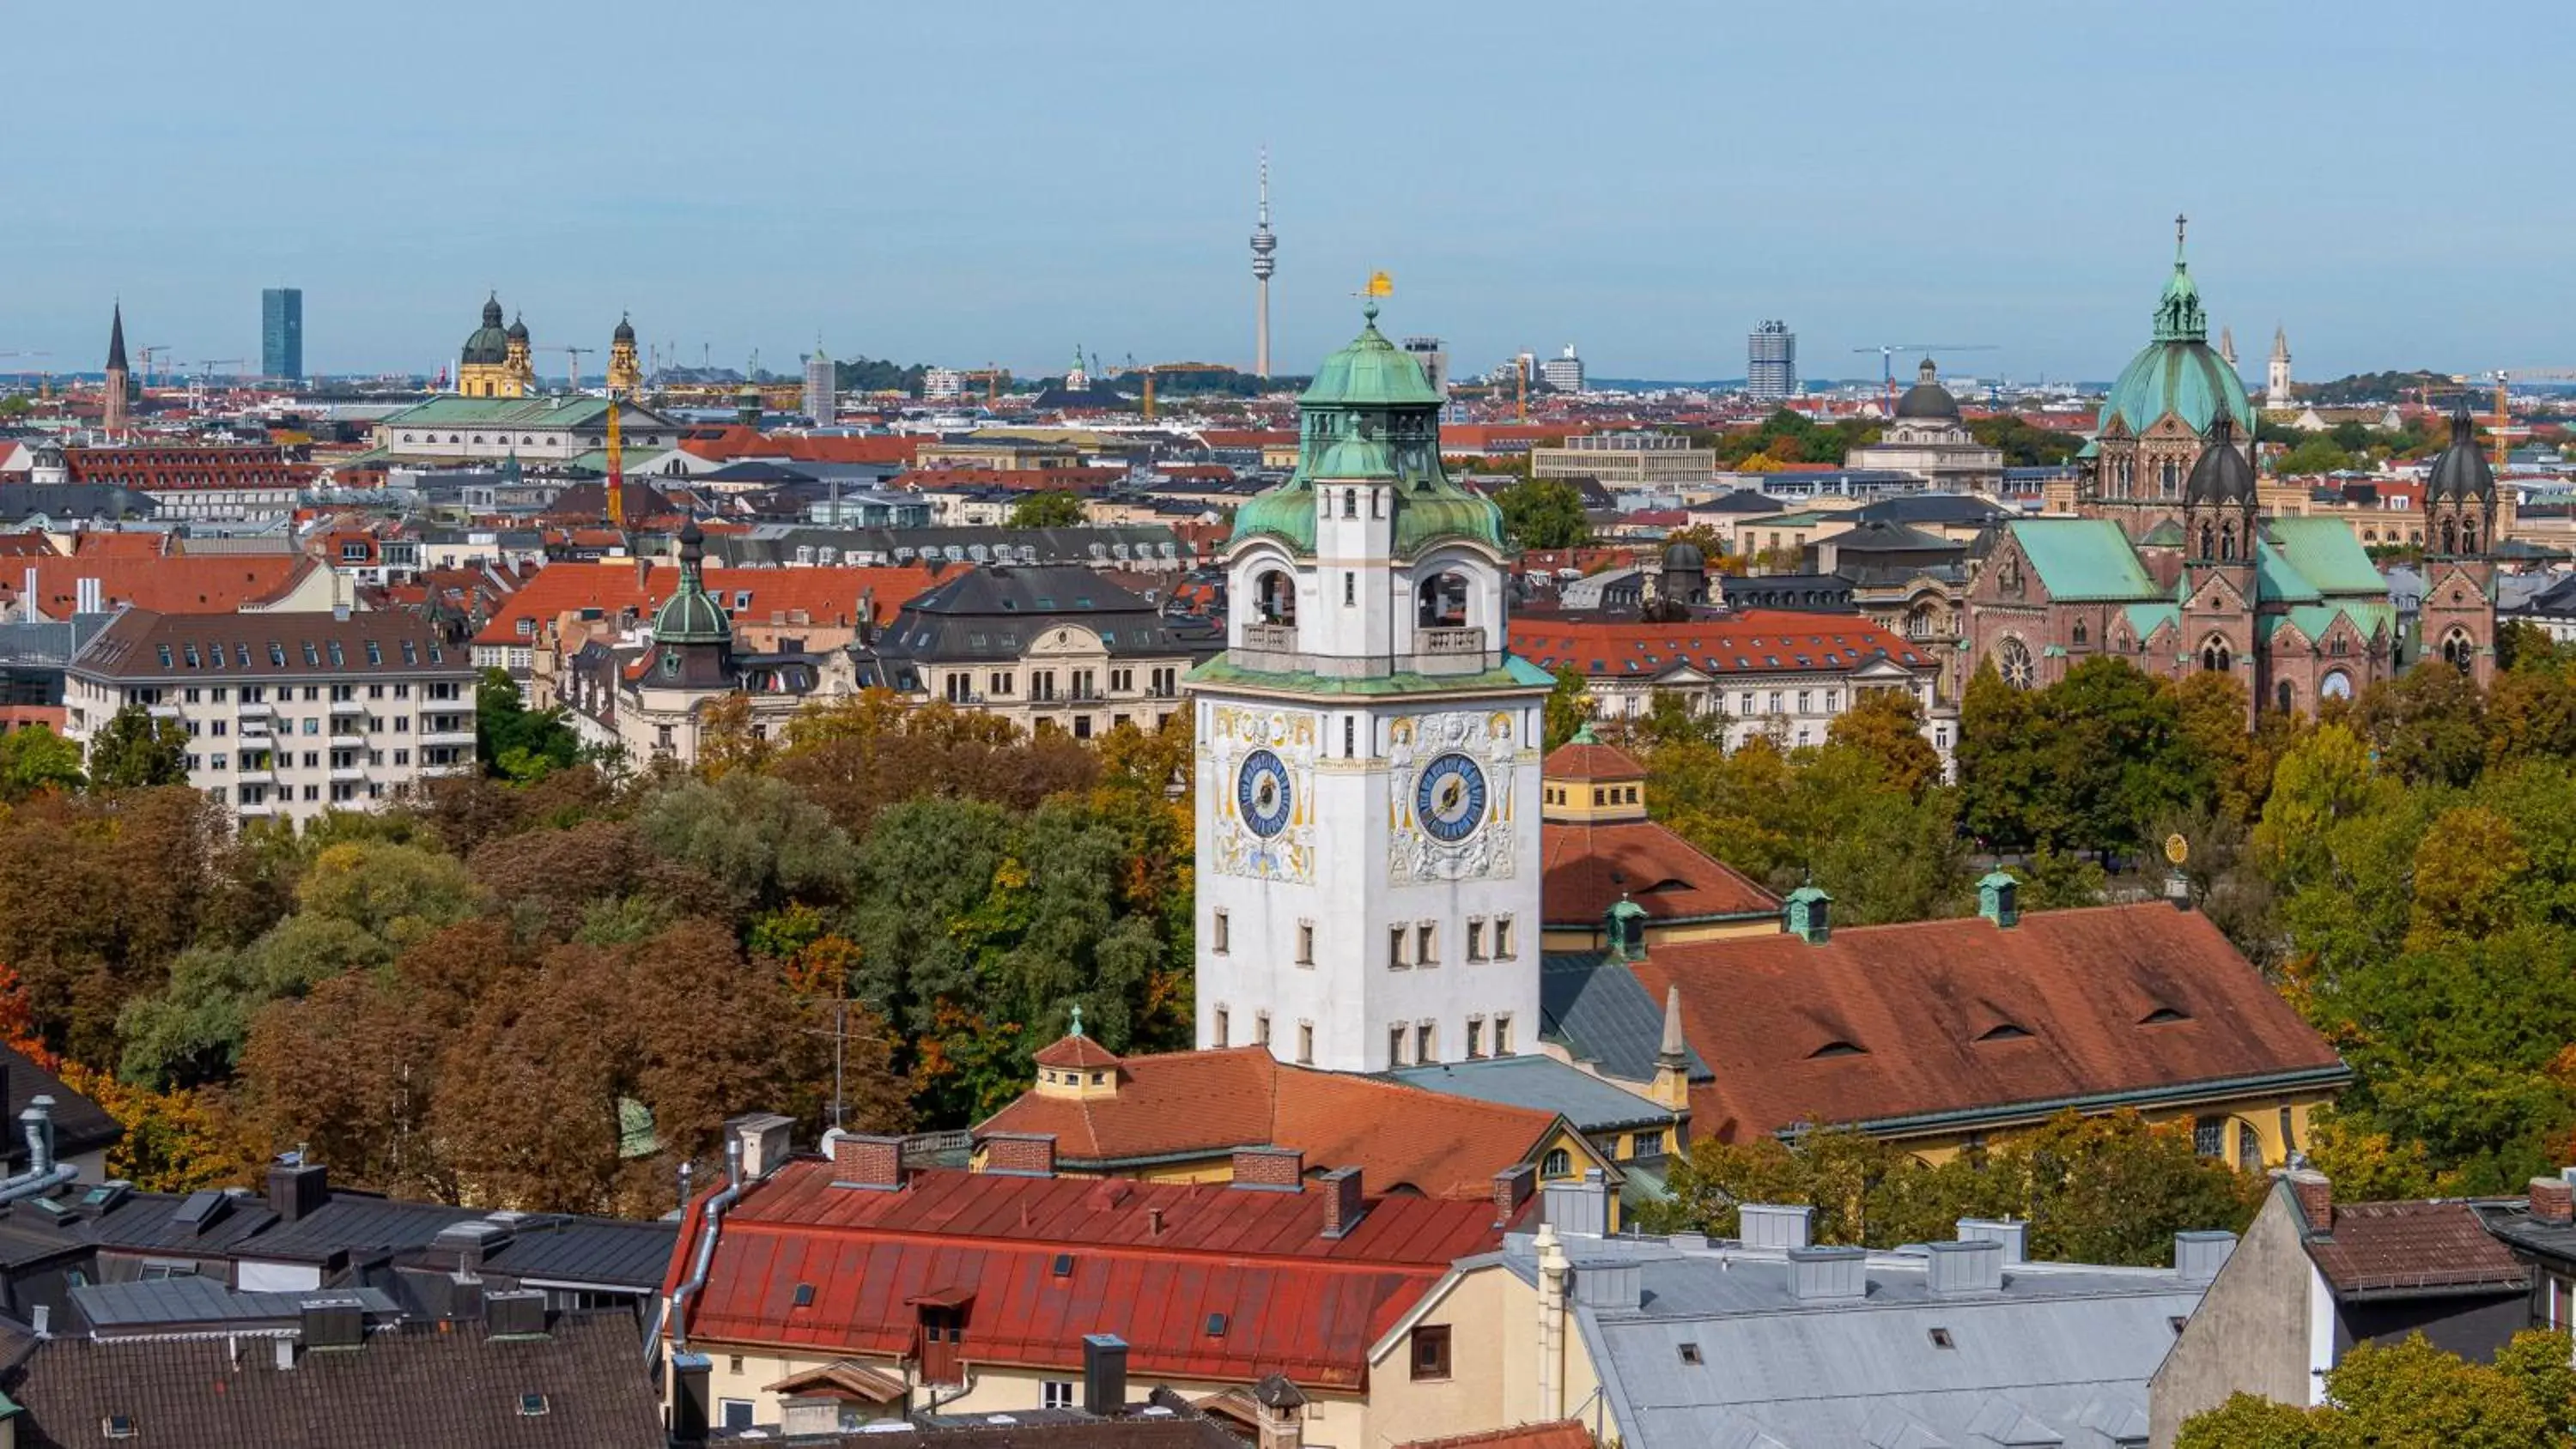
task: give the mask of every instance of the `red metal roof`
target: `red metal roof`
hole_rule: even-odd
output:
[[[687,1315],[692,1340],[821,1356],[910,1354],[922,1299],[945,1289],[965,1296],[959,1354],[967,1362],[1078,1369],[1084,1334],[1113,1331],[1127,1341],[1135,1373],[1245,1382],[1276,1372],[1306,1386],[1358,1388],[1366,1383],[1368,1349],[1439,1280],[1454,1259],[1494,1249],[1501,1239],[1492,1204],[1403,1197],[1376,1198],[1346,1237],[1323,1237],[1327,1189],[1285,1192],[1109,1179],[1028,1178],[937,1169],[916,1171],[899,1191],[834,1186],[833,1163],[802,1157],[752,1187],[723,1219],[706,1285]],[[675,1248],[667,1291],[687,1271],[703,1222],[701,1199]],[[812,1303],[796,1306],[798,1285],[811,1285]],[[1209,1333],[1211,1315],[1224,1315],[1222,1332]]]
[[[1777,913],[1782,905],[1777,897],[1657,822],[1641,820],[1589,824],[1548,820],[1542,827],[1544,920],[1550,925],[1597,927],[1610,908],[1623,898],[1631,900],[1655,920],[1712,916],[1751,916]]]
[[[1933,662],[1901,638],[1859,616],[1772,610],[1748,610],[1723,616],[1669,623],[1532,616],[1514,617],[1509,626],[1510,650],[1548,670],[1570,664],[1586,675],[1646,678],[1685,665],[1713,674],[1844,673],[1884,656],[1912,668],[1927,668]]]

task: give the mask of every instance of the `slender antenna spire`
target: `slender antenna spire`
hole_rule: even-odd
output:
[[[1268,194],[1267,144],[1260,149],[1257,226],[1250,240],[1253,274],[1256,280],[1256,306],[1255,375],[1266,379],[1270,373],[1269,281],[1275,269],[1274,253],[1278,244],[1271,228]]]

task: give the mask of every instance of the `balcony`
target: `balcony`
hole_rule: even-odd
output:
[[[1414,634],[1416,665],[1423,673],[1436,675],[1478,673],[1501,662],[1490,652],[1486,629],[1471,626],[1419,627]]]
[[[363,700],[352,699],[330,701],[328,708],[332,715],[364,715],[368,707]]]
[[[367,770],[364,765],[333,766],[328,772],[328,780],[337,783],[363,783],[367,778]]]
[[[1292,625],[1261,623],[1247,623],[1243,628],[1240,647],[1246,651],[1274,653],[1295,653],[1298,649],[1298,630]]]
[[[175,720],[182,718],[182,712],[180,706],[174,703],[155,703],[146,707],[149,716],[156,719]]]
[[[454,730],[425,731],[416,736],[417,743],[423,747],[440,746],[472,746],[476,741],[475,731],[471,727]]]
[[[274,706],[266,701],[240,701],[237,706],[239,715],[245,719],[256,717],[263,719],[273,717]]]

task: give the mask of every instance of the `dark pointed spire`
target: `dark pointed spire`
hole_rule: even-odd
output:
[[[115,304],[112,316],[111,340],[106,365],[108,371],[122,373],[129,371],[121,314],[121,301]]]

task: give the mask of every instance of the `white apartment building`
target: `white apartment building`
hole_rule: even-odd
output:
[[[85,748],[125,706],[138,704],[185,729],[190,783],[231,808],[237,818],[308,820],[330,809],[372,809],[421,779],[475,769],[475,671],[465,649],[443,644],[415,618],[399,612],[342,613],[172,614],[129,608],[74,656],[66,671],[66,737]]]

